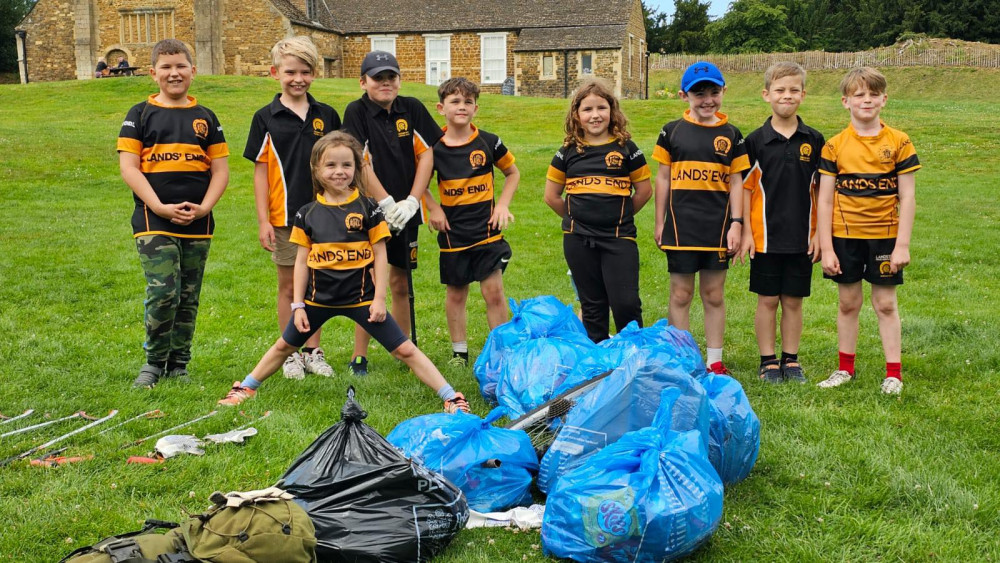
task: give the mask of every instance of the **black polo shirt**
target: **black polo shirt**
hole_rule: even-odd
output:
[[[309,108],[305,120],[280,102],[280,92],[270,103],[255,113],[250,126],[244,157],[253,162],[266,163],[268,168],[268,182],[269,222],[275,226],[292,226],[295,213],[299,208],[314,200],[309,161],[313,145],[323,135],[341,128],[341,120],[336,111],[328,105],[317,101],[308,93]]]
[[[363,146],[365,157],[372,165],[375,173],[385,189],[397,202],[405,199],[411,191],[416,171],[416,156],[433,147],[444,133],[420,101],[416,98],[400,96],[395,99],[388,112],[369,98],[366,92],[357,100],[351,102],[345,109],[343,129],[357,138]]]
[[[823,135],[814,129],[805,125],[799,117],[796,131],[788,139],[773,129],[770,116],[762,126],[748,135],[745,142],[751,168],[744,172],[744,188],[751,193],[750,209],[744,211],[745,219],[752,228],[757,252],[770,253],[806,253],[815,230],[819,159],[825,141]]]

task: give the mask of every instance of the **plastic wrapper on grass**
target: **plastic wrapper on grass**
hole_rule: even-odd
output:
[[[699,431],[677,432],[669,429],[670,409],[680,390],[667,389],[654,425],[624,435],[614,444],[586,460],[584,464],[562,477],[548,496],[541,533],[542,543],[547,554],[579,561],[606,561],[653,562],[676,559],[692,552],[713,534],[722,518],[723,487],[717,473],[708,460],[704,441]]]
[[[754,466],[758,456],[760,447],[760,421],[750,405],[748,397],[738,381],[726,375],[707,374],[701,381],[708,395],[711,405],[711,425],[709,445],[709,457],[725,485],[735,484],[747,477]]]
[[[368,415],[353,398],[353,388],[341,412],[341,420],[323,433],[299,456],[279,481],[279,486],[297,497],[295,501],[306,510],[316,527],[317,553],[321,561],[379,562],[426,561],[444,549],[465,524],[469,516],[467,501],[461,491],[442,476],[406,458],[374,430],[362,421]]]
[[[533,474],[538,471],[538,461],[528,435],[523,431],[494,427],[492,423],[506,414],[506,409],[498,406],[484,420],[472,414],[434,414],[416,417],[400,423],[386,438],[389,442],[402,450],[405,455],[442,474],[465,493],[470,508],[482,512],[502,511],[515,506],[531,504],[530,486]]]
[[[496,388],[496,394],[499,404],[508,408],[511,418],[517,418],[571,387],[574,383],[567,378],[578,361],[596,346],[586,335],[577,333],[568,333],[558,337],[543,337],[522,342],[507,353]]]

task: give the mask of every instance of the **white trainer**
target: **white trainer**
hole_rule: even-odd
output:
[[[818,383],[817,386],[823,388],[833,388],[849,382],[854,378],[851,374],[844,370],[836,370],[825,380]]]
[[[302,354],[305,372],[308,373],[330,377],[334,374],[333,368],[326,362],[324,353],[321,348],[316,347],[311,353]]]
[[[893,377],[886,377],[881,385],[881,390],[883,394],[894,395],[900,395],[903,385],[902,381],[900,379]]]
[[[284,361],[283,368],[283,374],[285,378],[299,380],[305,379],[305,366],[303,358],[299,352],[295,352]]]

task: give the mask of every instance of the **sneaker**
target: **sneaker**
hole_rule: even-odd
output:
[[[464,368],[468,366],[468,352],[453,352],[452,357],[447,364],[454,367]]]
[[[311,353],[302,354],[305,372],[308,373],[330,377],[334,374],[333,368],[326,362],[324,353],[321,348],[316,347]]]
[[[781,370],[784,380],[803,384],[807,381],[800,363],[794,360],[790,360],[781,364]]]
[[[302,356],[299,352],[295,352],[286,359],[283,365],[283,374],[285,378],[299,380],[305,379],[305,364]]]
[[[785,377],[782,369],[777,361],[768,361],[760,366],[758,374],[760,380],[764,382],[773,384],[782,383]]]
[[[367,370],[368,362],[366,357],[362,356],[356,356],[349,363],[349,368],[353,375],[361,377],[369,375]]]
[[[881,385],[881,390],[883,394],[894,395],[900,395],[903,385],[902,380],[894,377],[886,377]]]
[[[731,375],[731,373],[728,369],[723,362],[719,361],[712,364],[707,368],[707,372],[712,373],[718,375]]]
[[[818,383],[817,386],[823,388],[833,388],[849,382],[853,380],[854,376],[843,370],[836,370],[825,380]]]
[[[160,377],[163,373],[163,368],[158,367],[150,364],[144,364],[141,368],[138,375],[133,382],[132,387],[137,389],[139,388],[152,389],[157,383]]]
[[[451,399],[444,401],[444,412],[450,414],[454,414],[459,411],[465,413],[469,413],[469,406],[467,401],[462,393],[456,392],[455,396]]]
[[[256,395],[257,391],[246,387],[242,386],[240,381],[234,381],[232,387],[225,397],[217,402],[219,405],[228,406],[236,406]]]
[[[163,375],[164,378],[169,379],[174,379],[180,383],[191,383],[190,375],[185,366],[175,366],[167,371],[167,373]]]

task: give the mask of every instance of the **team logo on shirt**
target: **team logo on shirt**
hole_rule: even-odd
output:
[[[624,160],[624,156],[620,152],[612,151],[607,153],[605,157],[605,163],[608,169],[617,170],[621,170]]]
[[[713,142],[714,149],[716,154],[720,156],[728,156],[730,150],[732,145],[731,140],[724,136],[717,136]]]
[[[196,137],[203,140],[207,139],[207,136],[209,131],[208,122],[204,119],[194,119],[192,124]]]
[[[891,147],[887,145],[882,145],[884,146],[879,147],[878,152],[880,163],[884,164],[888,164],[893,162],[893,152]]]
[[[325,125],[322,119],[318,118],[315,118],[312,123],[314,131],[314,136],[323,136],[324,134]]]
[[[345,219],[345,225],[348,232],[358,232],[363,230],[363,215],[359,213],[348,213]]]
[[[484,151],[480,150],[474,150],[470,155],[469,159],[470,163],[473,168],[478,168],[484,166],[486,163],[486,155]]]
[[[807,143],[803,143],[800,147],[799,151],[800,153],[800,160],[808,162],[810,159],[812,152],[812,147]]]
[[[404,137],[409,135],[409,125],[406,120],[401,118],[396,121],[396,129],[399,137]]]

